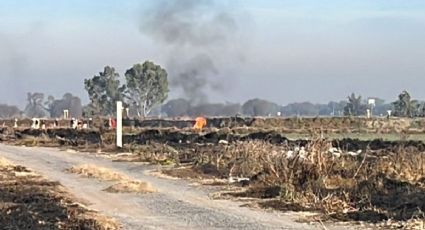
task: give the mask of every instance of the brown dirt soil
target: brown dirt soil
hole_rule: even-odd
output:
[[[86,209],[83,205],[76,203],[72,197],[63,189],[59,183],[46,180],[34,173],[24,167],[13,165],[4,159],[0,159],[0,225],[2,229],[85,229],[106,230],[119,229],[119,225],[113,220],[100,215],[93,211]]]

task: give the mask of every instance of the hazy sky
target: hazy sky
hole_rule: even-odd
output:
[[[268,99],[280,104],[305,101],[324,102],[343,99],[352,92],[394,100],[399,92],[407,88],[415,98],[425,100],[425,0],[291,0],[251,0],[227,1],[223,0],[214,5],[214,10],[228,13],[235,19],[236,27],[226,44],[225,52],[218,49],[211,50],[219,70],[215,78],[224,86],[219,90],[207,90],[211,101],[241,102],[256,97]],[[167,68],[170,55],[179,56],[153,37],[144,33],[141,22],[155,1],[141,0],[68,0],[0,0],[0,76],[1,82],[0,103],[24,105],[27,91],[36,91],[60,97],[67,91],[81,96],[84,102],[88,101],[82,79],[90,77],[102,70],[105,65],[115,66],[121,75],[134,64],[149,59]],[[179,97],[180,91],[172,89],[171,97]],[[173,78],[171,71],[168,77]]]

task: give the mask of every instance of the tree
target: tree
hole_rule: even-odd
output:
[[[364,115],[366,114],[367,106],[362,101],[362,97],[359,95],[357,98],[354,92],[351,95],[347,97],[348,101],[348,102],[344,108],[344,115],[349,116],[357,116]]]
[[[108,116],[114,114],[116,107],[116,101],[123,101],[124,98],[125,86],[120,86],[119,75],[113,67],[106,66],[103,72],[100,72],[98,76],[95,75],[93,78],[84,80],[85,88],[87,90],[91,103],[93,110],[98,114]]]
[[[249,100],[242,105],[242,112],[244,115],[255,116],[261,116],[276,115],[280,110],[279,106],[277,104],[264,100],[256,98],[257,99],[253,99]]]
[[[224,104],[218,103],[203,103],[205,104],[201,104],[194,106],[192,106],[189,111],[189,115],[192,116],[219,116],[224,107]]]
[[[24,113],[27,117],[45,117],[46,115],[46,111],[44,105],[43,107],[44,95],[45,94],[36,92],[34,93],[28,92],[27,95],[27,104],[25,108]]]
[[[0,118],[4,119],[7,118],[14,118],[19,117],[21,116],[21,112],[17,106],[13,106],[5,104],[0,104]]]
[[[160,66],[146,60],[143,64],[136,64],[125,73],[127,90],[129,97],[130,101],[137,107],[138,115],[147,116],[152,109],[154,107],[164,102],[168,96],[169,91],[168,86],[167,71]]]
[[[63,111],[65,110],[69,110],[69,115],[72,117],[81,117],[82,113],[82,106],[80,97],[74,96],[70,93],[65,93],[61,99],[56,100],[53,96],[49,96],[47,102],[45,102],[46,108],[49,113],[50,113],[50,117],[55,118],[60,117],[63,115]]]
[[[404,117],[412,117],[417,115],[420,105],[417,100],[412,100],[410,95],[407,91],[403,91],[398,97],[398,100],[392,103],[394,110],[394,114],[395,116]]]
[[[310,102],[304,102],[300,103],[293,103],[282,107],[281,110],[282,114],[286,115],[287,116],[292,116],[296,115],[301,116],[315,116],[319,115],[320,109],[319,105],[316,105]]]
[[[240,104],[236,103],[231,103],[227,102],[223,107],[221,110],[219,115],[222,116],[235,116],[241,113],[241,108],[242,108]]]
[[[180,98],[178,99],[174,99],[169,101],[161,107],[162,111],[163,112],[167,114],[167,116],[172,117],[188,115],[188,113],[190,109],[190,103],[189,101],[185,99]]]
[[[344,109],[347,104],[347,102],[345,101],[336,102],[334,101],[330,101],[327,105],[321,106],[319,113],[320,115],[333,116],[339,116],[343,115]]]
[[[376,98],[372,98],[375,99],[375,105],[373,109],[373,113],[377,115],[382,115],[380,116],[386,115],[388,110],[393,110],[393,105],[390,103],[385,103],[385,101],[384,99]]]
[[[93,116],[96,112],[91,103],[88,104],[83,106],[82,109],[82,117],[87,118],[92,118]]]

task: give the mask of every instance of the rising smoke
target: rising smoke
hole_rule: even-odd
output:
[[[3,84],[8,87],[4,87],[0,94],[3,103],[7,103],[18,104],[25,94],[22,90],[25,75],[27,72],[28,58],[11,39],[6,34],[0,33],[0,53],[2,54],[0,57],[0,67],[2,70],[2,75],[1,77]]]
[[[143,14],[142,22],[140,28],[141,32],[162,45],[167,51],[167,65],[171,73],[170,78],[171,86],[182,89],[185,97],[195,104],[203,103],[208,100],[206,90],[220,91],[224,88],[219,79],[220,72],[216,62],[229,55],[229,47],[235,47],[230,43],[235,41],[234,36],[238,30],[237,21],[228,8],[219,4],[215,1],[211,0],[164,0],[156,2],[154,6]]]

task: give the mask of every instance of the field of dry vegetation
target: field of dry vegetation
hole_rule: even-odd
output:
[[[425,143],[420,140],[411,141],[410,135],[420,135],[424,133],[422,126],[423,121],[392,120],[358,121],[351,119],[311,119],[306,121],[296,120],[287,123],[283,120],[254,120],[248,125],[225,123],[226,127],[210,127],[201,132],[196,132],[189,128],[155,127],[128,129],[124,138],[125,147],[119,151],[130,153],[113,155],[114,161],[127,161],[146,162],[162,165],[162,173],[171,176],[194,180],[205,184],[222,186],[222,191],[214,196],[218,199],[242,199],[251,201],[253,206],[284,211],[308,211],[316,213],[310,219],[324,221],[356,221],[373,225],[383,228],[400,228],[423,229],[425,221]],[[112,132],[83,131],[78,135],[71,131],[38,131],[34,133],[23,130],[13,137],[20,144],[42,143],[73,146],[77,149],[91,151],[97,149],[113,151],[114,136]],[[334,134],[355,133],[360,136],[369,135],[369,139],[329,138]],[[291,133],[304,133],[309,139],[288,139],[287,135]],[[384,140],[379,138],[384,134],[398,136],[397,140]]]
[[[142,161],[148,160],[165,164],[175,163],[174,167],[163,170],[163,173],[176,177],[189,178],[208,184],[225,185],[231,182],[234,186],[230,190],[227,185],[217,197],[221,199],[232,198],[249,198],[260,207],[286,211],[313,211],[321,214],[313,217],[324,221],[357,221],[378,224],[379,226],[399,228],[423,228],[425,216],[425,154],[422,149],[412,146],[395,145],[373,150],[368,147],[364,151],[346,149],[331,154],[332,142],[318,138],[308,142],[300,149],[297,143],[274,144],[262,140],[240,141],[215,145],[204,145],[170,146],[166,144],[154,144],[135,150]]]

